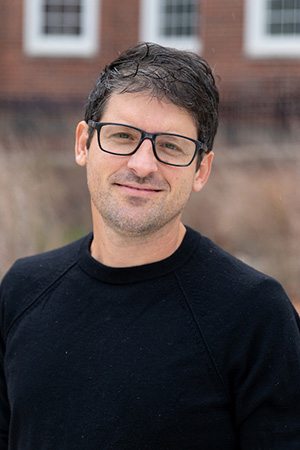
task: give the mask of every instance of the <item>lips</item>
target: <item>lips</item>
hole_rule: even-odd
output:
[[[117,173],[110,177],[110,183],[128,195],[139,196],[148,196],[157,194],[163,191],[168,191],[169,187],[167,183],[162,179],[151,175],[144,177],[139,177],[132,172],[128,172],[126,173]]]
[[[160,189],[155,186],[144,185],[116,183],[117,187],[118,186],[129,193],[137,195],[145,194],[143,195],[151,194],[159,192],[161,192],[161,189]]]
[[[115,183],[118,184],[120,186],[131,189],[138,190],[155,191],[160,191],[161,189],[156,186],[140,184],[128,183]]]

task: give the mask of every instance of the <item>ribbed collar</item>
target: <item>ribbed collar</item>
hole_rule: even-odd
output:
[[[98,279],[104,282],[112,284],[129,284],[157,278],[165,275],[177,269],[185,263],[187,259],[189,259],[195,249],[198,242],[201,237],[200,234],[188,227],[183,240],[179,248],[169,257],[158,262],[144,265],[121,268],[117,268],[106,266],[94,259],[91,255],[89,250],[93,237],[92,233],[87,236],[83,240],[80,249],[79,263],[82,270],[90,276]]]

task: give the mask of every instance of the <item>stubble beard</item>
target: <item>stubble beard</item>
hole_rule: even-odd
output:
[[[185,200],[173,198],[171,202],[166,202],[166,198],[169,194],[169,187],[163,182],[150,177],[140,178],[131,173],[129,174],[118,174],[112,177],[110,187],[104,191],[100,188],[94,189],[91,182],[91,186],[88,178],[88,184],[94,211],[99,215],[104,224],[112,230],[121,235],[131,237],[141,237],[154,234],[173,222],[181,216],[190,196],[187,194]],[[141,185],[149,184],[163,191],[157,194],[158,198],[149,199],[138,196],[119,197],[114,185],[126,183],[133,181]]]
[[[119,202],[114,198],[110,197],[106,199],[101,195],[95,199],[92,198],[92,203],[105,224],[120,235],[134,237],[132,236],[140,237],[150,235],[160,230],[180,216],[181,216],[183,209],[171,211],[164,205],[164,202],[159,202],[153,207],[147,207],[147,200],[136,197],[130,197],[125,206],[119,204]]]

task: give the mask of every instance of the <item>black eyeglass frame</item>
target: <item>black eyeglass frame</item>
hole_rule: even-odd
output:
[[[119,156],[131,156],[138,150],[142,143],[146,139],[150,139],[155,157],[158,161],[164,164],[177,167],[186,167],[192,164],[198,152],[200,153],[200,164],[203,159],[205,154],[210,152],[205,148],[205,144],[201,141],[190,138],[182,135],[171,133],[150,133],[136,127],[119,123],[109,122],[97,122],[89,119],[88,124],[89,126],[97,130],[98,144],[101,150],[107,153]],[[131,152],[127,154],[121,154],[109,151],[105,149],[101,146],[100,138],[100,134],[101,128],[106,125],[117,125],[139,131],[141,133],[141,137],[139,142],[135,149]],[[195,145],[195,151],[193,156],[190,162],[186,164],[175,164],[166,162],[160,159],[156,151],[155,144],[155,138],[161,135],[174,136],[186,139],[194,143]]]

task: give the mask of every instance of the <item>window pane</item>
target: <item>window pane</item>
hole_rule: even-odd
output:
[[[283,23],[282,32],[284,34],[293,34],[294,30],[294,24],[292,23],[285,23],[284,25]]]
[[[280,0],[275,0],[271,1],[269,0],[269,9],[274,10],[274,11],[277,10],[281,10],[282,5],[282,1]]]
[[[269,34],[275,35],[273,34],[280,34],[281,32],[281,28],[282,30],[281,24],[271,24],[269,28]]]

